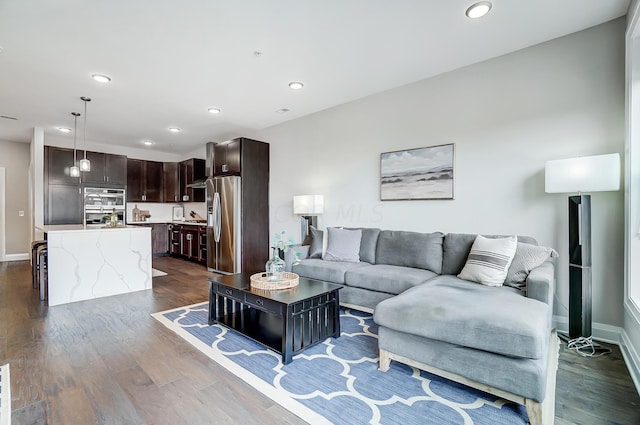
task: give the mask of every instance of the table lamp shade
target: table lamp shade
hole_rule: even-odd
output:
[[[324,213],[324,199],[323,195],[299,195],[294,197],[293,202],[293,213],[299,215],[312,216]]]
[[[609,191],[617,191],[620,187],[620,155],[617,153],[611,154],[547,161],[545,165],[545,192],[550,193],[586,192]]]

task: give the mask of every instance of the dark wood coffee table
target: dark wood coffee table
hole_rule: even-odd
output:
[[[251,288],[250,283],[251,273],[209,277],[210,294],[209,299],[209,325],[218,323],[236,331],[281,354],[284,365],[290,363],[294,355],[313,345],[323,341],[328,337],[340,337],[339,302],[339,290],[342,286],[330,283],[300,277],[298,287],[281,290],[266,290]]]

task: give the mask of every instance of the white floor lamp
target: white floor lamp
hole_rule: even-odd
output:
[[[586,355],[596,355],[597,351],[592,342],[592,312],[591,233],[591,196],[582,194],[582,192],[617,191],[620,187],[620,154],[612,154],[547,161],[545,167],[545,192],[550,193],[578,193],[568,198],[569,228],[569,327],[568,340],[569,346]]]

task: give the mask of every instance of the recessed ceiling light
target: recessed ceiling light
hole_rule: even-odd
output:
[[[466,16],[472,19],[476,19],[481,17],[487,14],[492,8],[492,4],[488,1],[481,1],[470,6],[466,11]]]
[[[91,77],[96,81],[102,83],[106,83],[111,82],[111,78],[109,76],[102,74],[92,74]]]
[[[290,82],[289,85],[290,88],[294,90],[298,90],[304,87],[304,84],[300,82]]]
[[[217,108],[209,108],[208,111],[209,112],[213,114],[219,114],[221,111],[221,109]]]
[[[154,144],[151,140],[144,140],[142,143],[147,146],[150,146]]]
[[[167,129],[171,132],[176,133],[181,132],[181,129],[177,127],[170,127]]]
[[[61,132],[66,133],[70,133],[72,130],[70,128],[64,127],[58,127],[57,129]]]
[[[274,112],[281,114],[288,112],[289,112],[289,109],[283,108],[278,110],[277,110]]]

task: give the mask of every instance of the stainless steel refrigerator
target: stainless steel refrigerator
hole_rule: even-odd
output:
[[[206,180],[207,220],[207,266],[210,271],[222,273],[240,273],[242,265],[241,252],[241,207],[241,178],[237,176],[224,176],[222,177],[211,177]]]

